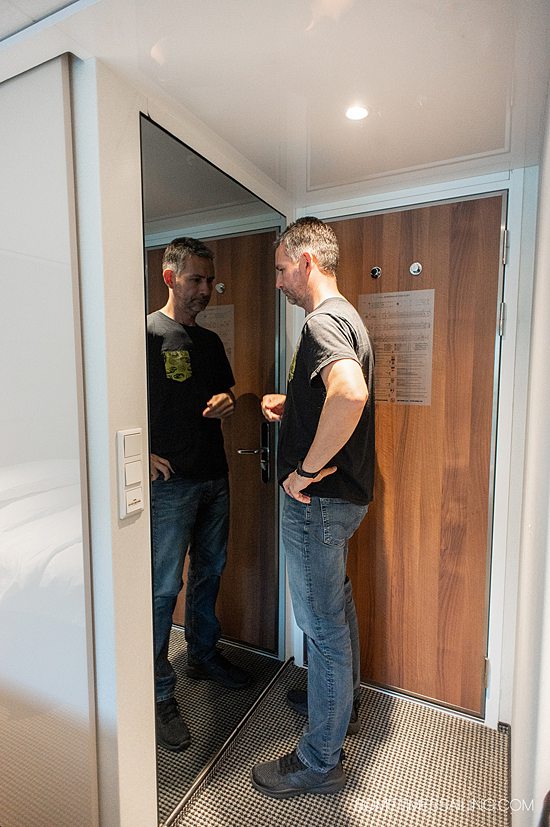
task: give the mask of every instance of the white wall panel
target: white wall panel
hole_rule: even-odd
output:
[[[87,539],[83,534],[86,495],[84,466],[81,460],[82,398],[70,111],[67,61],[58,59],[0,85],[0,179],[3,185],[0,206],[0,381],[1,394],[0,419],[0,819],[2,827],[21,827],[28,824],[87,827],[97,823],[97,799],[92,708],[92,673],[87,636]]]
[[[146,101],[98,61],[74,61],[72,68],[74,133],[82,303],[83,348],[86,380],[86,405],[94,607],[94,636],[100,817],[101,827],[151,827],[157,821],[151,581],[151,560],[148,485],[145,492],[146,510],[126,520],[119,520],[116,439],[117,430],[139,427],[147,440],[147,416],[143,242],[141,203],[140,114]]]
[[[512,796],[520,800],[534,801],[534,813],[518,812],[515,817],[514,827],[533,827],[540,817],[544,798],[550,791],[550,704],[550,438],[548,420],[550,405],[550,374],[548,354],[550,347],[550,328],[548,324],[548,311],[550,301],[550,109],[547,114],[544,152],[539,184],[539,206],[536,251],[528,409],[526,433],[526,467],[519,575],[520,581],[517,628],[513,719],[512,724]]]

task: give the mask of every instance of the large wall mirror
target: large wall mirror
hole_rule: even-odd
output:
[[[282,310],[274,283],[274,240],[284,225],[283,216],[146,117],[141,119],[146,305],[148,314],[163,309],[169,292],[162,275],[163,251],[174,238],[183,236],[201,239],[213,253],[215,280],[209,304],[196,318],[196,323],[219,334],[236,381],[233,390],[236,401],[234,413],[221,422],[229,469],[230,522],[227,564],[222,576],[216,611],[222,628],[221,654],[251,675],[252,683],[243,689],[230,689],[210,680],[197,680],[189,677],[184,625],[187,565],[183,575],[184,585],[175,608],[168,656],[177,675],[175,698],[192,737],[188,747],[178,751],[157,747],[159,824],[171,823],[215,755],[279,669],[283,645],[281,596],[283,592],[277,542],[278,494],[275,476],[275,435],[262,419],[259,402],[263,394],[280,386],[279,336]],[[157,402],[149,387],[149,414]]]

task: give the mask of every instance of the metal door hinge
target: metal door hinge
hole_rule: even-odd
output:
[[[504,228],[503,233],[502,259],[502,263],[505,267],[508,262],[509,238],[509,232],[508,228]]]
[[[483,677],[483,682],[484,688],[488,688],[489,684],[490,672],[490,662],[488,658],[484,658]]]
[[[506,305],[504,301],[500,303],[499,311],[498,328],[499,335],[501,338],[504,334],[504,327],[506,315]]]

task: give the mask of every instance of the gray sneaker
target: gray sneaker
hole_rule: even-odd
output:
[[[307,691],[294,688],[287,691],[287,705],[303,717],[308,717],[308,710]],[[347,735],[357,734],[360,730],[359,708],[360,704],[360,698],[353,700],[353,706],[347,731]]]
[[[157,744],[168,750],[176,752],[182,751],[188,747],[190,743],[190,733],[180,714],[177,702],[173,696],[168,699],[156,702],[156,736]]]
[[[346,778],[340,759],[337,765],[326,773],[316,772],[308,768],[300,759],[295,750],[276,760],[255,765],[252,769],[252,785],[259,791],[273,798],[284,799],[304,794],[332,794],[338,792],[345,786]]]

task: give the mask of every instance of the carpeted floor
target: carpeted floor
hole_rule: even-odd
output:
[[[284,801],[270,799],[257,792],[250,783],[250,769],[256,762],[273,759],[292,749],[299,738],[305,720],[286,706],[285,697],[289,686],[305,686],[307,672],[292,665],[285,668],[255,709],[205,783],[191,798],[173,821],[173,827],[333,827],[402,827],[508,827],[510,822],[507,802],[509,794],[509,733],[489,729],[479,724],[405,699],[397,698],[366,688],[362,689],[361,732],[346,739],[344,765],[348,778],[346,789],[332,796],[304,796]]]
[[[180,754],[157,748],[157,774],[159,823],[164,823],[193,785],[198,775],[220,749],[283,664],[274,658],[228,644],[223,644],[219,647],[229,659],[254,675],[254,685],[244,690],[230,690],[208,681],[191,680],[184,674],[187,659],[185,638],[182,630],[173,628],[170,642],[170,659],[178,675],[176,695],[180,709],[191,733],[191,746]]]

